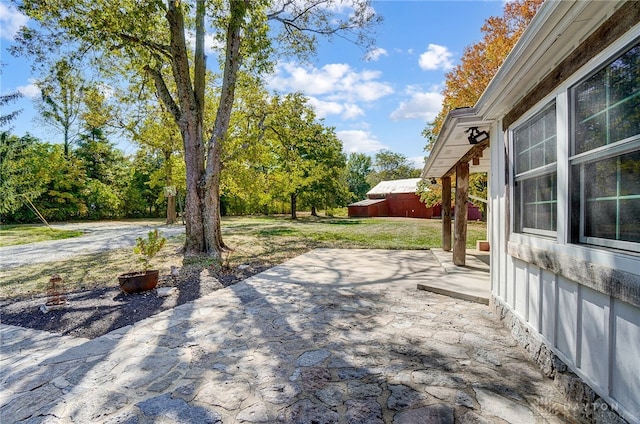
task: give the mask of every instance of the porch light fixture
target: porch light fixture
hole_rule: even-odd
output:
[[[469,133],[468,138],[469,143],[473,145],[477,144],[486,140],[489,139],[489,133],[486,131],[480,131],[479,132],[478,127],[471,127],[464,133]]]
[[[436,185],[437,183],[436,179],[435,178],[431,178],[430,180],[430,184],[432,185]]]

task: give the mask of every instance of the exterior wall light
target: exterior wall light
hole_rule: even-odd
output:
[[[486,131],[480,131],[479,132],[478,127],[471,127],[464,133],[469,133],[468,138],[469,143],[473,145],[477,144],[486,140],[489,139],[489,133]]]

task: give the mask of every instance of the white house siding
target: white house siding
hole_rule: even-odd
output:
[[[541,341],[615,410],[629,422],[640,423],[640,306],[637,301],[640,290],[640,254],[574,244],[569,241],[569,202],[570,196],[568,154],[568,88],[582,78],[640,35],[640,26],[636,26],[633,31],[617,42],[538,103],[530,112],[517,121],[515,125],[533,115],[551,100],[555,100],[557,109],[558,205],[557,238],[548,238],[513,233],[513,206],[509,204],[510,160],[504,151],[509,139],[509,131],[503,131],[501,120],[494,121],[491,130],[491,157],[489,217],[491,249],[491,267],[492,295],[496,305],[511,312],[516,319],[525,326],[531,335]],[[584,408],[594,408],[593,404],[584,404]]]
[[[640,422],[640,319],[640,309],[564,277],[521,260],[502,254],[499,258],[508,262],[504,268],[512,270],[506,279],[511,283],[506,286],[494,277],[492,286],[494,301],[501,303],[508,308],[528,327],[532,334],[541,340],[574,372],[584,380],[594,391],[615,408],[619,409],[629,422]],[[512,300],[508,301],[497,293],[511,287]]]
[[[640,252],[626,246],[615,248],[575,243],[571,202],[574,187],[570,187],[571,163],[571,98],[569,90],[640,39],[639,2],[546,2],[532,24],[479,101],[474,107],[479,119],[491,125],[488,220],[491,249],[491,285],[493,302],[500,315],[511,328],[515,337],[540,365],[545,374],[556,379],[559,385],[578,397],[583,408],[592,410],[586,417],[603,423],[617,418],[605,411],[610,407],[628,422],[640,423]],[[518,233],[514,227],[513,178],[512,131],[552,103],[556,105],[557,231],[544,234]],[[603,406],[588,388],[576,389],[576,375],[610,406]],[[638,150],[638,142],[633,140],[634,151]],[[553,75],[559,80],[548,80]]]
[[[524,236],[515,242],[507,240],[507,231],[503,223],[508,222],[504,178],[493,172],[490,177],[492,225],[495,230],[491,234],[492,258],[492,293],[496,302],[511,310],[519,320],[525,324],[533,335],[541,340],[576,374],[626,419],[630,422],[640,422],[640,308],[573,280],[561,274],[508,254],[508,243],[519,244],[526,249],[531,242],[543,250],[546,243]],[[611,252],[603,254],[600,249],[587,248],[549,242],[564,258],[559,260],[569,269],[582,266],[590,262],[603,267],[609,267],[629,273],[640,273],[640,259],[636,256]],[[492,159],[503,160],[501,143],[492,143]],[[579,260],[572,266],[573,255]],[[584,405],[586,409],[595,405]]]
[[[613,336],[608,347],[613,354],[613,362],[610,366],[612,375],[611,382],[611,396],[622,404],[627,405],[636,422],[640,422],[640,324],[638,320],[640,313],[638,308],[616,300],[613,304],[613,313],[607,317],[613,321]]]

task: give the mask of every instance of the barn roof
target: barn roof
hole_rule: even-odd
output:
[[[378,203],[384,202],[387,200],[385,199],[366,199],[347,205],[350,206],[367,206]]]
[[[412,178],[410,179],[403,179],[397,180],[383,181],[379,183],[368,192],[367,191],[367,196],[376,195],[383,195],[395,193],[415,193],[417,190],[418,183],[422,178]]]

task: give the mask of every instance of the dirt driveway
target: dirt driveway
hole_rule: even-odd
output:
[[[101,222],[53,224],[53,228],[68,230],[79,230],[85,232],[83,236],[74,238],[33,243],[23,245],[0,247],[0,267],[6,269],[33,263],[40,263],[60,260],[79,255],[100,252],[133,246],[137,237],[144,236],[151,230],[157,227],[164,236],[168,237],[184,233],[185,227],[181,225],[159,225],[151,222],[143,223],[138,222],[116,221],[112,222],[100,221]]]

